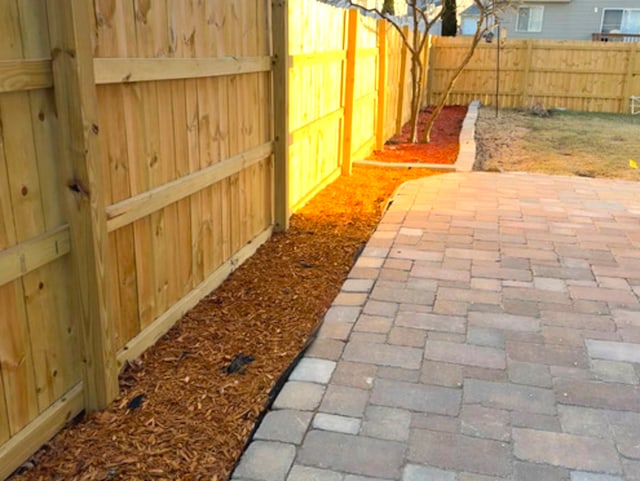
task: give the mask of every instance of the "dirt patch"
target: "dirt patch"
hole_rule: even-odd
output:
[[[562,175],[576,175],[592,177],[617,178],[640,181],[640,170],[630,167],[630,160],[640,161],[640,116],[552,111],[550,117],[541,117],[527,111],[501,110],[497,119],[493,109],[481,107],[476,127],[477,157],[476,168],[487,171],[523,171]]]
[[[352,177],[342,177],[321,192],[291,220],[291,228],[286,234],[277,234],[215,291],[204,299],[120,378],[121,395],[107,410],[89,415],[66,428],[31,459],[33,468],[15,476],[12,480],[225,480],[239,457],[276,381],[299,353],[339,290],[360,249],[375,229],[390,195],[402,182],[432,174],[424,170],[390,169],[356,166]]]
[[[438,117],[431,132],[431,142],[427,144],[414,144],[408,142],[410,135],[410,128],[408,124],[404,126],[400,135],[394,137],[387,142],[383,151],[375,151],[371,160],[385,162],[451,164],[455,163],[459,149],[458,139],[462,123],[467,112],[467,106],[446,106]],[[425,125],[432,112],[432,107],[428,107],[420,112],[418,124],[418,138],[422,138]]]

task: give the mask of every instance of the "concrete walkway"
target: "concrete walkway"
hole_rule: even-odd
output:
[[[463,173],[436,176],[408,183],[401,189],[325,317],[318,338],[285,384],[233,475],[233,480],[280,481],[361,481],[371,478],[408,481],[479,481],[502,480],[533,481],[640,481],[640,183],[524,174]]]

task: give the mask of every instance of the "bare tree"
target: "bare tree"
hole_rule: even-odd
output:
[[[410,32],[406,36],[403,25],[399,18],[388,13],[386,9],[372,8],[366,8],[358,4],[358,0],[349,0],[350,5],[364,11],[376,14],[391,24],[399,34],[410,55],[411,63],[411,80],[412,88],[410,126],[410,142],[418,143],[418,120],[424,94],[424,84],[425,66],[423,62],[423,52],[426,47],[430,30],[441,18],[445,9],[436,7],[435,0],[405,0],[408,7]],[[429,143],[431,131],[436,119],[441,112],[456,81],[472,57],[478,44],[487,33],[494,28],[496,15],[503,10],[505,6],[509,5],[515,0],[472,0],[479,13],[476,29],[464,58],[452,76],[430,116],[425,126],[421,141]]]
[[[386,20],[396,29],[409,53],[411,61],[411,83],[412,87],[410,124],[411,128],[410,141],[414,143],[418,142],[418,118],[423,96],[425,68],[423,64],[422,54],[427,43],[429,31],[442,15],[441,9],[433,13],[435,9],[434,0],[405,0],[408,5],[410,30],[407,36],[399,19],[388,13],[385,9],[371,8],[366,8],[358,4],[356,0],[349,0],[350,5],[364,11],[371,12]]]

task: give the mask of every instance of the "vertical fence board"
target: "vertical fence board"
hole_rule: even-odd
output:
[[[67,259],[60,259],[22,277],[28,315],[40,412],[45,410],[75,385],[81,377],[78,351],[68,347],[77,345],[76,331],[74,323],[75,316],[69,294],[70,286],[68,278],[69,264]],[[65,222],[59,195],[60,182],[57,165],[55,132],[58,128],[55,104],[51,90],[35,90],[28,93],[30,108],[30,125],[33,133],[34,151],[40,183],[39,193],[41,198],[44,230],[53,230]],[[23,53],[26,58],[46,57],[50,51],[46,12],[44,8],[22,2],[18,2]]]
[[[12,435],[10,419],[14,417],[15,399],[9,389],[15,362],[13,358],[12,346],[9,342],[9,335],[0,337],[0,443],[6,440]],[[3,314],[0,318],[0,331],[9,333],[11,329],[15,329],[15,325],[12,321],[16,316],[16,301],[15,282],[0,286],[0,304],[3,308]],[[13,231],[10,199],[5,195],[0,197],[0,250],[4,249],[15,243],[15,235]],[[9,180],[7,174],[3,146],[3,137],[0,131],[0,192],[9,192]]]
[[[317,190],[339,174],[343,154],[341,138],[345,93],[343,86],[343,77],[345,73],[345,52],[346,44],[345,11],[319,2],[303,2],[297,0],[289,2],[289,17],[301,20],[290,23],[289,50],[292,65],[289,69],[289,129],[291,140],[289,151],[290,161],[289,200],[291,209],[296,210],[306,202]]]
[[[359,14],[358,19],[358,31],[356,45],[355,75],[353,101],[352,154],[353,159],[363,159],[371,153],[375,146],[376,117],[377,111],[377,83],[375,74],[378,70],[377,27],[377,20]]]
[[[127,128],[127,115],[131,114],[129,86],[115,85],[105,85],[97,88],[101,133],[101,149],[104,167],[108,170],[104,175],[108,188],[104,189],[107,202],[112,203],[124,200],[132,195],[129,160],[130,150],[129,145],[137,139]],[[113,267],[109,272],[111,317],[114,329],[114,346],[117,350],[139,331],[139,319],[138,290],[136,269],[134,227],[129,225],[110,233],[109,252],[110,263]],[[126,57],[136,52],[133,2],[126,3],[115,0],[106,0],[94,3],[97,35],[94,52],[96,57]]]
[[[376,150],[382,150],[384,146],[385,136],[386,107],[387,93],[387,43],[386,32],[388,27],[387,22],[378,21],[378,61],[377,84],[378,95],[377,99],[376,128]]]
[[[289,89],[289,37],[293,32],[289,33],[289,28],[296,22],[289,22],[289,2],[282,0],[273,0],[271,10],[273,55],[274,57],[272,74],[273,98],[274,158],[274,205],[275,225],[280,231],[288,228],[291,209],[290,188],[290,176],[289,147],[290,143],[289,130],[289,99],[287,93]]]

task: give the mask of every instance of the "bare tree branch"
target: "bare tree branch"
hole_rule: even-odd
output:
[[[442,17],[444,10],[441,6],[436,12],[432,11],[433,4],[432,0],[426,0],[423,6],[418,6],[418,0],[404,0],[410,13],[410,27],[411,31],[408,35],[398,17],[376,7],[370,8],[361,5],[355,0],[348,0],[349,6],[369,14],[373,14],[391,24],[398,33],[404,46],[411,56],[411,79],[412,87],[411,110],[411,142],[417,142],[417,128],[419,112],[423,102],[424,76],[426,72],[426,67],[423,63],[422,53],[427,46],[430,30]],[[453,86],[472,57],[478,44],[488,31],[494,28],[497,15],[519,0],[472,0],[479,13],[475,32],[468,50],[446,85],[445,89],[426,125],[423,140],[428,142],[432,128],[436,118],[441,111]],[[488,22],[490,18],[494,18],[494,22]]]

